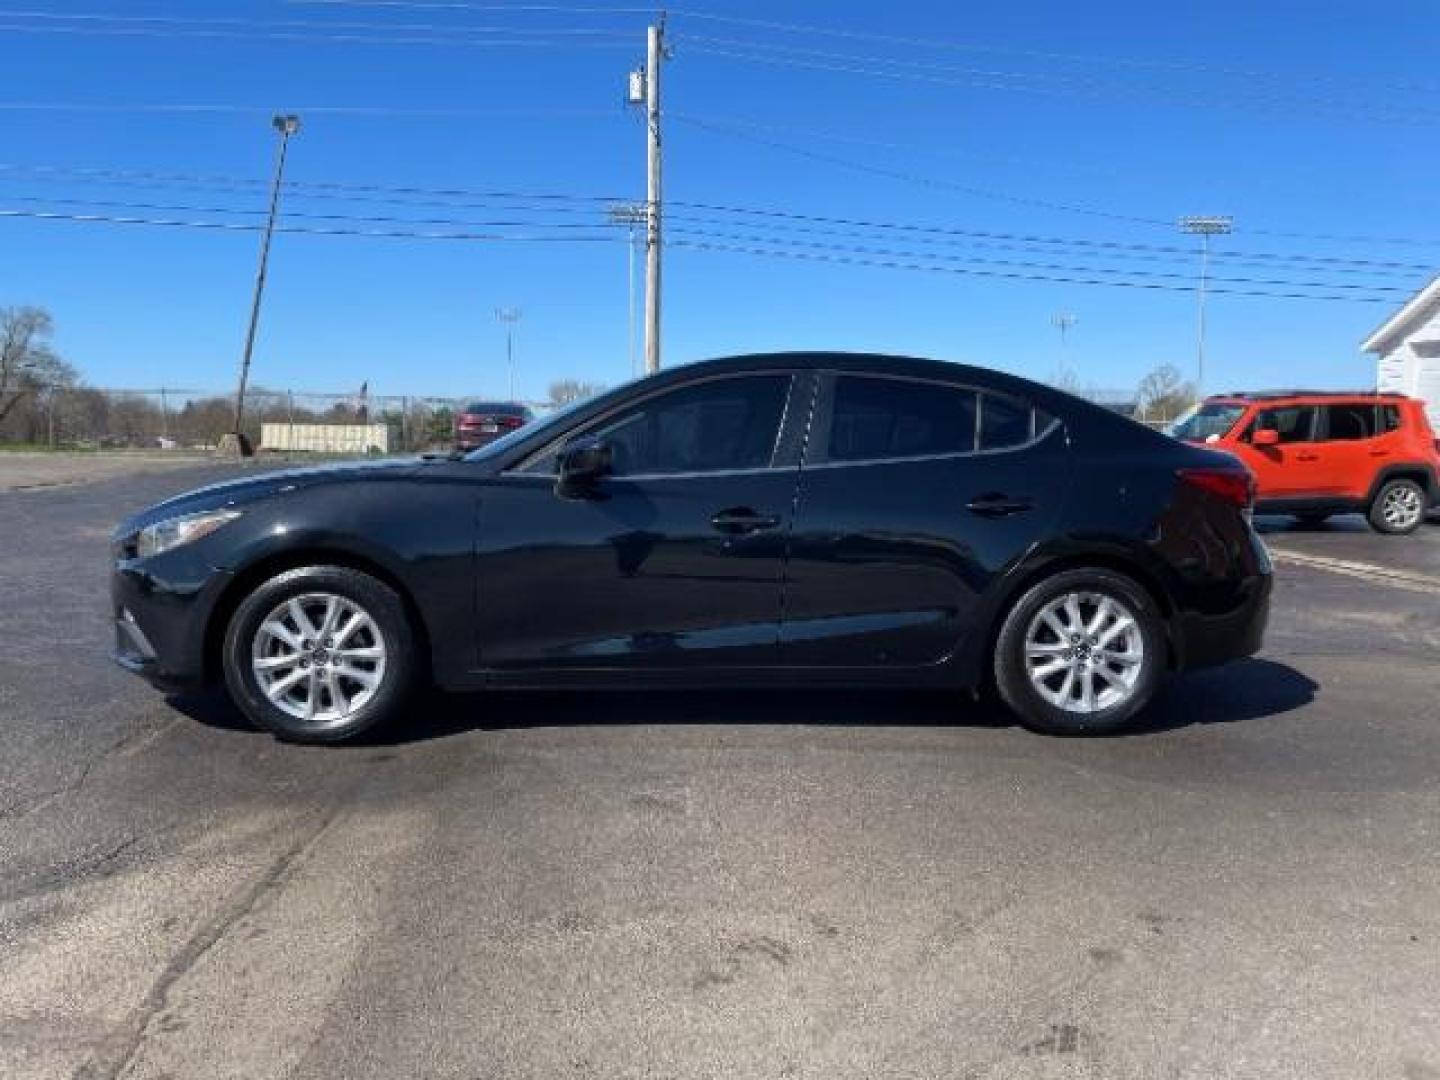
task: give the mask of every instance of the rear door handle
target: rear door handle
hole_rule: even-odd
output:
[[[712,526],[719,532],[730,534],[745,534],[777,527],[780,519],[774,515],[764,514],[747,507],[738,507],[719,511],[711,519]]]
[[[977,497],[966,504],[966,510],[983,517],[998,518],[1028,511],[1033,508],[1033,501],[1025,498],[1014,498],[998,493],[988,493]]]
[[[1304,461],[1306,462],[1319,460],[1319,454],[1296,454],[1296,461]]]

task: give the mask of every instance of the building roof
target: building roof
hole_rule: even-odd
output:
[[[1437,275],[1381,326],[1371,333],[1361,346],[1364,352],[1382,353],[1387,351],[1396,338],[1401,337],[1416,325],[1440,310],[1440,275]]]

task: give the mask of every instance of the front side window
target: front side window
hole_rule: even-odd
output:
[[[603,438],[611,447],[613,476],[663,475],[761,469],[772,464],[791,379],[789,375],[776,374],[714,379],[658,395],[605,419],[587,431],[570,433],[569,439],[585,433]],[[521,468],[526,473],[553,473],[558,447],[553,447]]]
[[[827,448],[828,460],[837,462],[919,457],[971,451],[975,448],[977,392],[922,382],[842,375],[835,378],[832,415]]]
[[[1280,444],[1312,441],[1312,433],[1315,419],[1316,409],[1311,406],[1297,406],[1263,411],[1257,416],[1253,430],[1273,430],[1277,432]]]
[[[1375,407],[1369,404],[1338,404],[1326,406],[1326,436],[1328,440],[1338,441],[1361,440],[1373,437],[1376,412]]]

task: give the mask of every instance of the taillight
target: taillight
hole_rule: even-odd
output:
[[[1256,494],[1254,478],[1247,470],[1208,468],[1181,469],[1178,474],[1182,482],[1205,492],[1243,510],[1253,509]]]
[[[512,429],[516,429],[523,426],[524,422],[523,418],[516,416],[506,416],[498,418],[498,424],[502,427]]]

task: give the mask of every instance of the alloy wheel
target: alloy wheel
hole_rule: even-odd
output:
[[[1137,615],[1123,601],[1104,593],[1075,591],[1053,598],[1033,616],[1025,637],[1025,666],[1032,686],[1045,701],[1070,713],[1089,714],[1111,709],[1131,699],[1139,683],[1145,659],[1144,641]]]
[[[374,697],[384,681],[387,663],[386,644],[374,617],[355,601],[335,593],[311,592],[287,599],[274,607],[257,628],[251,647],[251,671],[260,690],[270,702],[290,716],[321,728],[345,721]]]
[[[1381,515],[1387,526],[1397,530],[1406,530],[1413,526],[1423,514],[1423,504],[1419,489],[1409,485],[1397,485],[1387,492],[1381,505]]]

